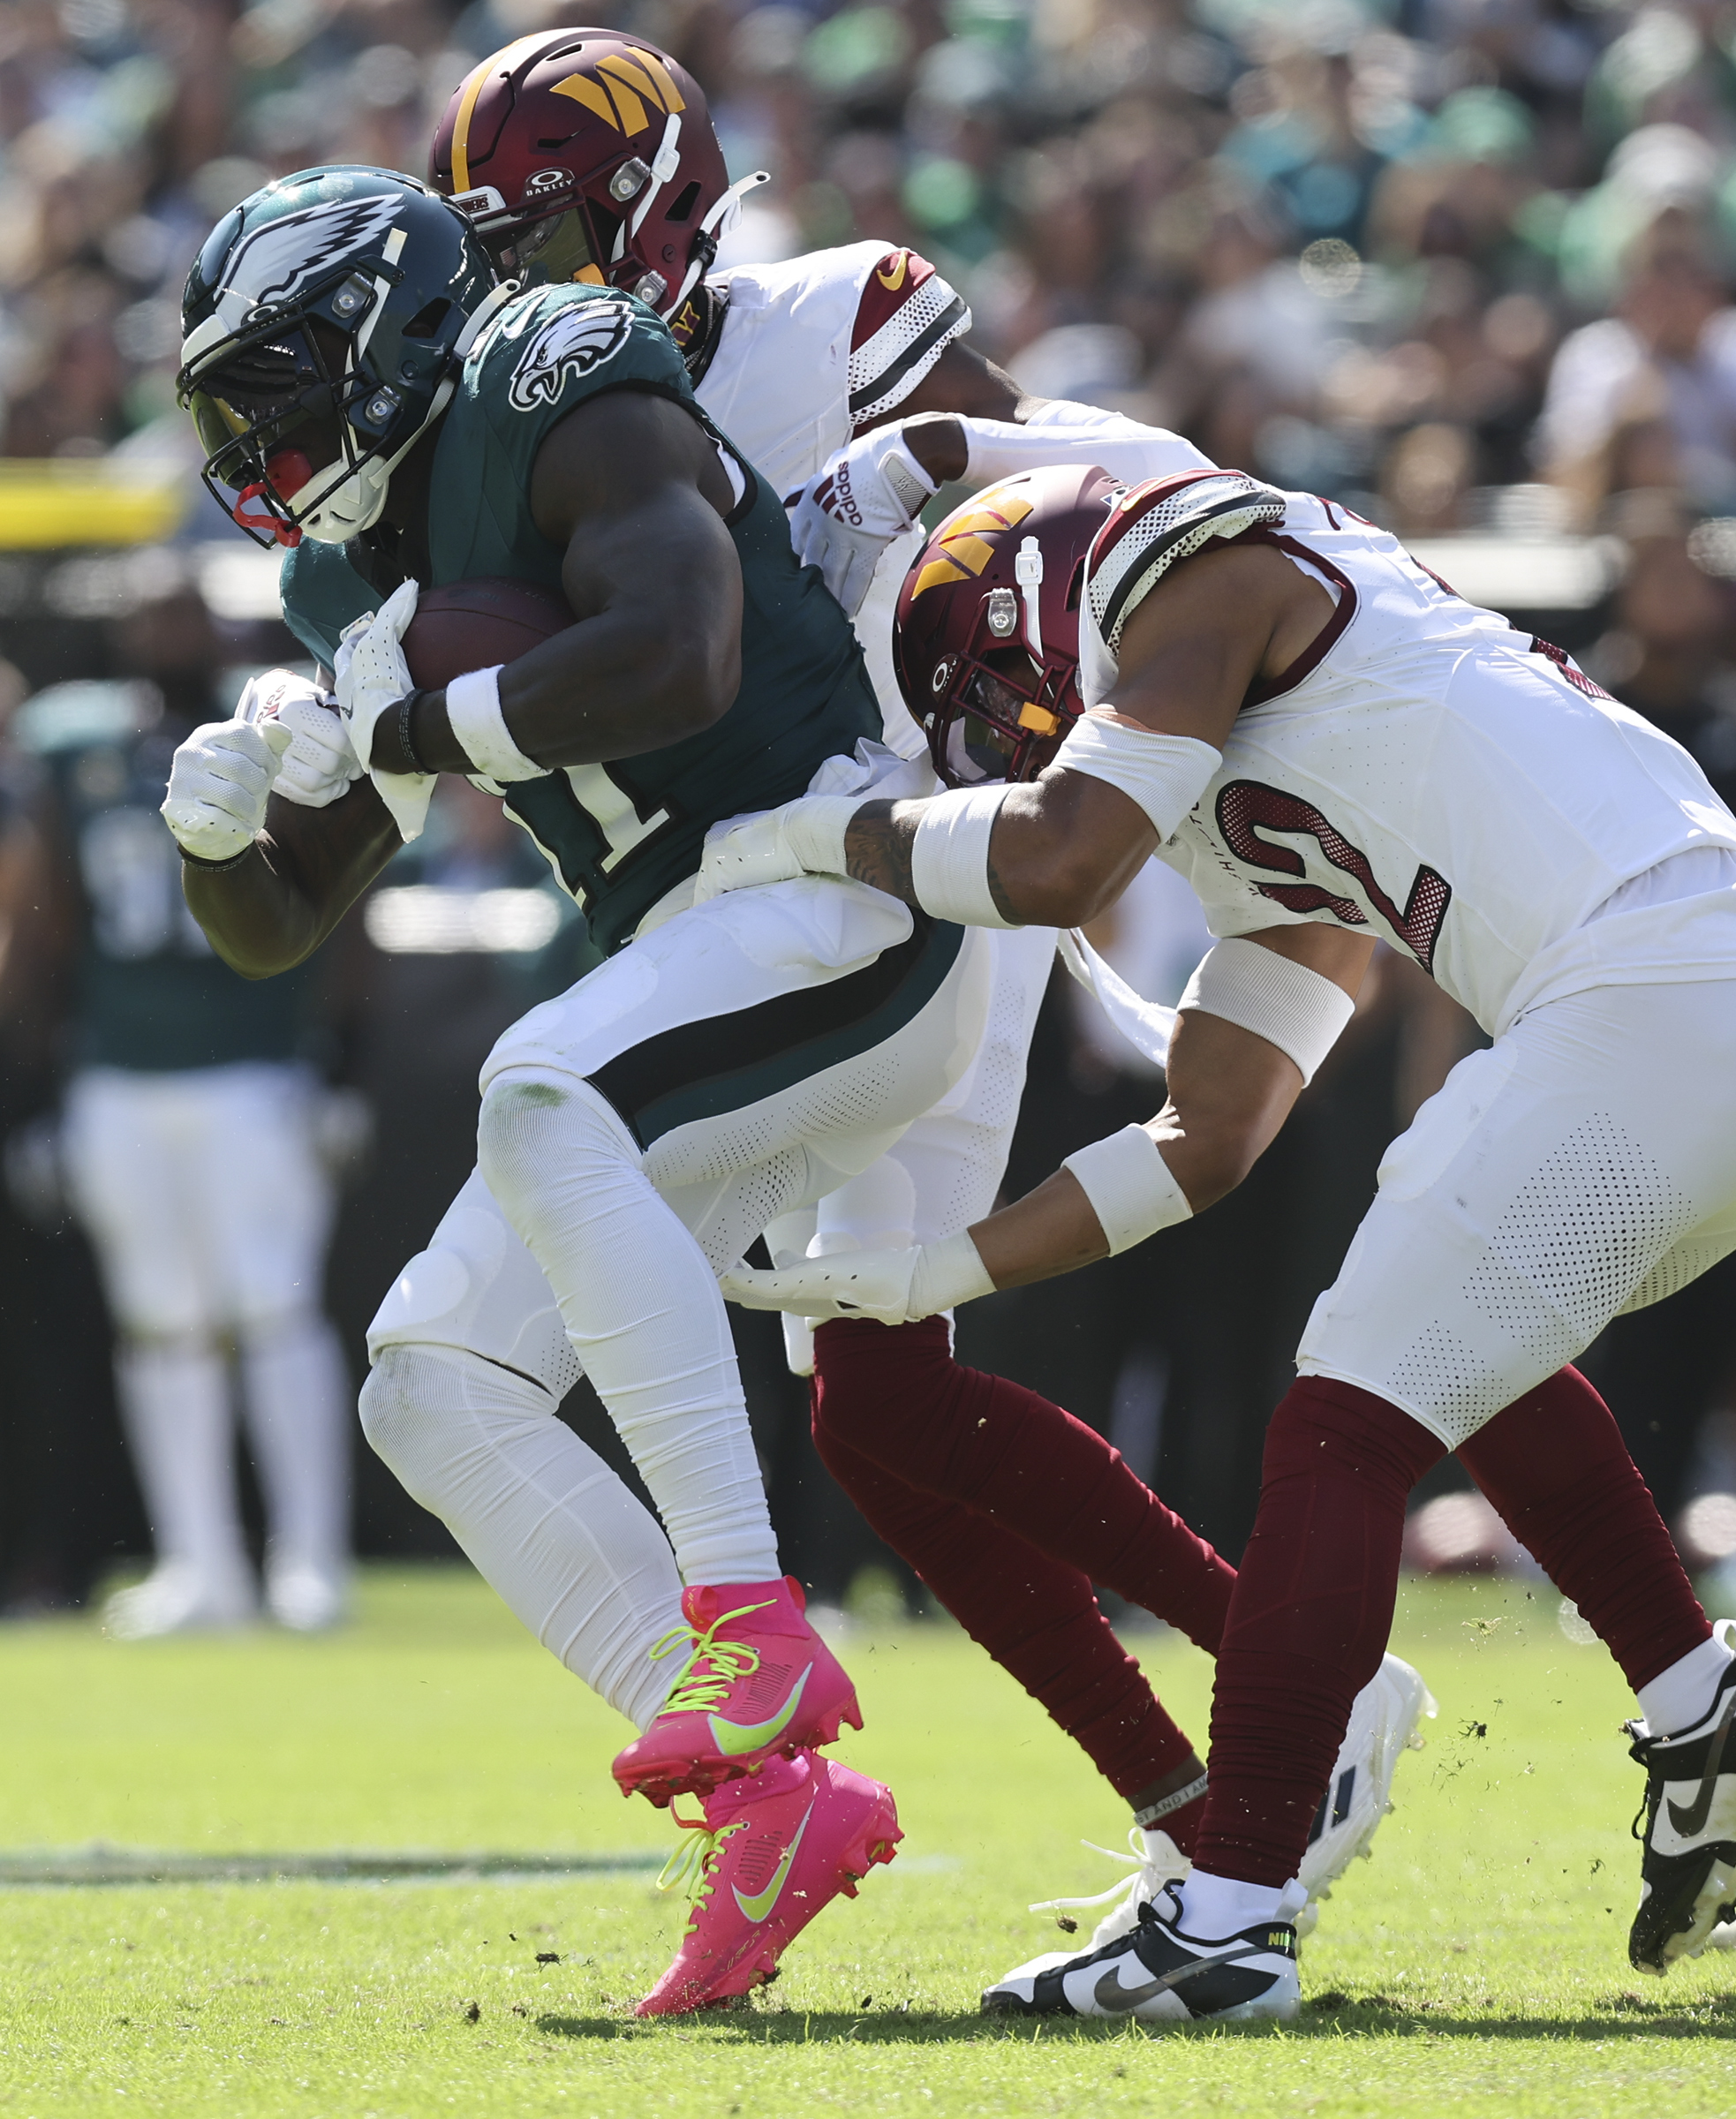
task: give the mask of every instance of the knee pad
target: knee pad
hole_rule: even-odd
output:
[[[581,1373],[554,1296],[540,1270],[478,1173],[470,1178],[434,1233],[428,1248],[408,1262],[370,1325],[366,1341],[372,1360],[391,1346],[444,1346],[474,1354],[532,1380],[557,1401],[570,1390]]]
[[[489,1188],[516,1219],[521,1204],[546,1191],[551,1176],[550,1156],[555,1152],[570,1173],[593,1156],[640,1168],[643,1159],[640,1149],[615,1110],[589,1082],[580,1079],[514,1068],[494,1077],[484,1094],[479,1122],[479,1165]]]
[[[453,1444],[447,1423],[455,1417],[469,1423],[477,1414],[553,1418],[556,1406],[539,1385],[479,1357],[441,1345],[395,1344],[381,1350],[359,1393],[359,1412],[363,1432],[369,1444],[417,1499],[419,1470],[442,1468],[450,1463]]]

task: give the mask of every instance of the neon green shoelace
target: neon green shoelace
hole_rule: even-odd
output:
[[[747,1828],[748,1820],[741,1817],[713,1832],[703,1819],[686,1821],[671,1810],[672,1820],[687,1836],[670,1854],[657,1879],[655,1889],[667,1893],[683,1889],[694,1910],[684,1933],[696,1932],[699,1915],[714,1886],[716,1872],[725,1842],[734,1834]]]
[[[710,1710],[726,1698],[732,1685],[758,1668],[761,1660],[759,1651],[743,1642],[719,1640],[720,1630],[732,1621],[761,1609],[772,1608],[772,1599],[720,1615],[704,1634],[696,1635],[687,1625],[675,1629],[660,1639],[649,1651],[649,1660],[657,1661],[687,1649],[687,1661],[654,1719],[674,1713]]]

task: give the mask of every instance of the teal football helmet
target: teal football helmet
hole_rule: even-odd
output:
[[[258,543],[342,542],[372,527],[383,509],[391,472],[449,402],[462,358],[491,313],[514,289],[496,286],[488,258],[464,217],[411,177],[374,168],[341,165],[305,170],[271,183],[236,207],[211,232],[191,270],[184,296],[179,401],[191,413],[205,452],[204,483]]]

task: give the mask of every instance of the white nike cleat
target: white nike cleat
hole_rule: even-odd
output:
[[[1377,1674],[1355,1699],[1347,1733],[1299,1866],[1298,1876],[1309,1893],[1309,1904],[1295,1922],[1298,1936],[1306,1938],[1318,1920],[1318,1903],[1328,1897],[1356,1856],[1371,1857],[1371,1841],[1382,1820],[1393,1807],[1389,1796],[1398,1761],[1406,1750],[1423,1747],[1417,1723],[1438,1712],[1437,1703],[1419,1674],[1403,1660],[1388,1652]]]
[[[1080,1843],[1110,1859],[1128,1866],[1132,1873],[1097,1895],[1034,1903],[1029,1909],[1034,1912],[1085,1908],[1114,1902],[1093,1931],[1088,1949],[1096,1950],[1131,1932],[1138,1923],[1141,1907],[1155,1899],[1167,1883],[1185,1881],[1192,1865],[1165,1830],[1134,1826],[1128,1831],[1130,1853],[1124,1855],[1086,1840]],[[1065,1962],[1079,1953],[1076,1949],[1037,1960],[1008,1975],[1011,1979],[1052,1961]]]
[[[208,1572],[184,1559],[160,1562],[140,1583],[116,1593],[106,1603],[102,1617],[103,1628],[117,1640],[137,1640],[190,1631],[230,1629],[248,1625],[257,1614],[251,1581],[241,1571]]]
[[[1129,1931],[1101,1949],[1023,1967],[983,1994],[983,2013],[1136,2019],[1147,2023],[1290,2020],[1301,2006],[1294,1918],[1302,1904],[1301,1886],[1291,1884],[1272,1919],[1219,1940],[1196,1936],[1185,1932],[1179,1888],[1167,1885],[1154,1902],[1142,1905]]]
[[[1697,1957],[1721,1928],[1736,1921],[1736,1661],[1726,1665],[1706,1714],[1687,1728],[1665,1737],[1654,1737],[1642,1719],[1622,1725],[1632,1739],[1631,1756],[1647,1769],[1646,1797],[1633,1831],[1642,1845],[1642,1891],[1629,1937],[1629,1959],[1637,1970],[1662,1976],[1682,1957]],[[1736,1621],[1722,1620],[1713,1631],[1726,1645],[1736,1646]]]

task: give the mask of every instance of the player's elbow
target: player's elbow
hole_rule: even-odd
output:
[[[1235,1190],[1249,1173],[1266,1143],[1257,1127],[1221,1121],[1203,1127],[1196,1122],[1186,1127],[1182,1140],[1166,1148],[1167,1158],[1196,1215]]]
[[[708,730],[726,714],[740,690],[742,673],[739,628],[727,632],[706,622],[700,614],[673,621],[650,645],[645,675],[645,700],[666,745]]]
[[[1095,848],[1075,834],[1039,822],[1035,829],[1008,834],[1008,847],[992,843],[991,860],[1000,898],[1025,924],[1071,929],[1090,923],[1107,909],[1120,891]]]

